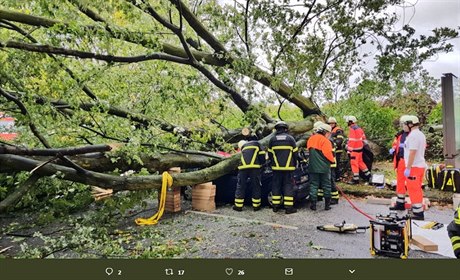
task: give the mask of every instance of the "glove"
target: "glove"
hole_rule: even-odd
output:
[[[390,149],[389,150],[389,154],[392,155],[394,155],[392,154],[396,151],[392,148]]]
[[[404,143],[400,143],[402,144],[399,144],[399,148],[405,148],[405,144]]]
[[[404,176],[407,177],[411,176],[410,175],[410,169],[408,168],[406,168],[404,172]]]

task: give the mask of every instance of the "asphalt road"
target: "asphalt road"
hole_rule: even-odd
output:
[[[306,207],[301,207],[296,214],[285,215],[283,211],[275,213],[269,208],[265,208],[257,212],[253,212],[251,206],[245,206],[244,212],[236,212],[231,209],[231,205],[221,206],[209,214],[190,211],[189,205],[185,201],[182,214],[166,214],[159,223],[158,229],[176,233],[168,238],[175,239],[192,238],[195,242],[190,249],[180,257],[189,258],[373,258],[370,254],[370,232],[361,233],[341,234],[316,230],[317,225],[336,224],[344,221],[361,226],[369,226],[369,220],[350,206],[346,200],[341,199],[338,205],[333,206],[333,210],[327,211],[323,210],[324,204],[319,202],[317,211],[312,211]],[[453,218],[453,209],[446,207],[431,207],[425,214],[426,220],[448,224]],[[365,199],[355,199],[353,201],[357,207],[372,216],[379,214],[385,215],[389,213],[387,205],[367,204]],[[419,251],[411,250],[408,258],[444,258],[443,256]],[[176,230],[186,224],[186,230]]]

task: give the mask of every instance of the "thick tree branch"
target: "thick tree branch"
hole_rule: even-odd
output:
[[[43,53],[48,54],[57,54],[62,55],[71,56],[84,59],[94,59],[109,62],[130,63],[134,63],[152,60],[162,60],[174,62],[182,64],[189,64],[189,60],[161,53],[154,53],[146,55],[133,56],[129,57],[122,56],[106,55],[64,48],[47,45],[41,45],[29,44],[16,41],[8,41],[6,42],[0,42],[0,47],[5,48],[11,48],[25,50],[33,52]]]
[[[195,16],[184,3],[180,0],[170,0],[170,2],[174,4],[178,10],[181,9],[183,15],[186,20],[190,25],[196,32],[205,41],[213,48],[215,52],[220,53],[225,53],[227,52],[224,46],[220,42],[217,38],[215,38],[213,34],[209,32],[206,28],[201,22],[197,20]]]
[[[36,181],[41,177],[35,174],[32,174],[28,179],[17,188],[14,192],[9,195],[3,200],[0,203],[0,213],[2,213],[7,212],[10,208],[14,207],[21,198],[33,187],[36,182]]]
[[[53,149],[52,148],[46,149],[30,149],[19,147],[13,147],[0,145],[0,154],[13,154],[17,155],[40,156],[48,156],[67,155],[71,156],[72,155],[76,155],[89,153],[102,152],[110,151],[112,148],[108,145],[96,145],[80,147],[61,148],[57,148]]]
[[[51,176],[59,172],[64,180],[82,183],[88,185],[92,185],[107,189],[111,187],[114,191],[152,189],[161,187],[162,175],[136,176],[117,176],[88,171],[84,174],[79,173],[73,169],[65,166],[50,163],[36,171],[36,174],[40,176]],[[216,179],[235,170],[240,160],[239,153],[210,167],[197,171],[185,173],[173,174],[173,186],[180,186],[193,185],[211,181]],[[13,168],[16,172],[21,171],[30,171],[42,162],[31,159],[14,155],[0,155],[0,162],[5,163],[0,166],[0,172],[8,171],[10,173]]]

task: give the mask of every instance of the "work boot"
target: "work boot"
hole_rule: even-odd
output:
[[[403,211],[405,210],[405,206],[404,203],[399,203],[397,202],[394,206],[390,206],[389,209],[390,210]]]
[[[311,201],[310,204],[310,209],[314,211],[318,210],[317,209],[316,205],[316,201]]]
[[[413,213],[411,217],[412,220],[419,220],[424,221],[424,212],[419,212],[421,213]]]
[[[332,209],[330,205],[331,205],[331,198],[325,198],[325,210],[329,210]]]
[[[278,212],[280,207],[277,205],[273,205],[272,208],[273,212],[276,212],[274,213]]]
[[[293,207],[287,207],[285,211],[286,214],[290,214],[294,213],[298,212],[296,211],[298,210]]]
[[[339,199],[337,198],[331,198],[331,203],[329,204],[333,205],[337,205],[339,201]]]
[[[359,184],[359,180],[353,179],[350,181],[346,183],[350,185],[355,185]]]
[[[237,207],[235,204],[232,209],[236,211],[241,212],[243,210],[242,207]]]
[[[256,206],[258,207],[253,207],[253,211],[255,212],[261,210],[261,206]]]

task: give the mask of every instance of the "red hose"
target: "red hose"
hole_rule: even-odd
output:
[[[342,195],[349,203],[354,209],[366,217],[370,220],[375,220],[375,218],[366,213],[360,209],[349,199],[347,195],[345,195],[343,191],[340,187],[336,185],[336,187],[340,192]]]

